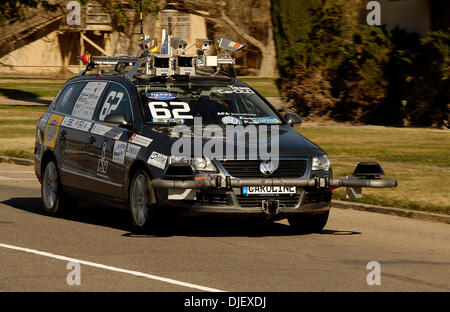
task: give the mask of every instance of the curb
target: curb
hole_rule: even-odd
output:
[[[34,166],[34,161],[27,159],[19,158],[15,157],[5,156],[0,155],[0,161],[12,162],[19,165],[32,166]]]
[[[412,218],[417,219],[429,221],[435,221],[450,224],[450,215],[432,213],[421,211],[417,211],[392,207],[388,207],[369,204],[349,202],[345,201],[337,200],[332,200],[331,205],[332,207],[344,209],[351,209],[370,212],[380,213]]]

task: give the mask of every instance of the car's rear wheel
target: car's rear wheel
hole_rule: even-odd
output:
[[[64,210],[64,198],[61,185],[60,178],[56,163],[52,159],[46,163],[43,173],[42,181],[41,186],[41,196],[43,201],[43,205],[44,211],[47,215],[56,216],[61,215]]]
[[[321,213],[309,214],[300,214],[289,217],[288,218],[289,223],[296,233],[321,233],[326,224],[329,216],[329,210]]]
[[[157,227],[158,223],[155,206],[155,198],[148,173],[144,169],[139,169],[134,175],[130,186],[129,199],[130,212],[132,224],[135,230],[139,231],[146,230],[153,230]]]

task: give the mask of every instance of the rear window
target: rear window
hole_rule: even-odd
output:
[[[79,82],[77,83],[72,83],[65,86],[58,99],[54,108],[54,111],[66,114],[70,114],[72,111],[74,104],[80,93],[86,83],[84,82]]]

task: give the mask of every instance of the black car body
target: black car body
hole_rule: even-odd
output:
[[[61,200],[66,197],[84,199],[122,208],[130,208],[130,191],[133,178],[137,171],[143,170],[148,174],[149,200],[157,210],[169,210],[184,214],[231,214],[263,216],[278,219],[300,215],[321,216],[319,229],[325,225],[331,199],[330,187],[292,187],[289,192],[276,194],[269,186],[261,185],[258,194],[245,194],[243,187],[226,186],[227,179],[244,178],[312,179],[316,177],[331,177],[332,173],[329,163],[317,171],[312,168],[313,157],[327,157],[321,148],[298,133],[273,106],[253,89],[235,78],[226,76],[208,77],[191,77],[187,79],[128,80],[121,75],[83,75],[68,80],[38,123],[35,150],[35,169],[38,179],[42,182],[48,162],[54,162],[57,172],[57,178],[54,189]],[[278,168],[269,176],[260,170],[261,159],[211,159],[215,172],[192,171],[188,173],[188,180],[200,181],[205,179],[222,181],[222,185],[191,190],[189,196],[183,196],[184,189],[172,189],[168,186],[152,187],[152,181],[166,179],[171,176],[180,179],[181,172],[173,174],[173,170],[182,170],[186,175],[186,166],[170,166],[167,160],[171,155],[171,147],[178,137],[173,137],[172,130],[178,123],[169,121],[150,120],[146,105],[149,100],[145,95],[162,90],[183,90],[189,86],[190,90],[197,88],[201,92],[215,88],[232,88],[229,90],[243,90],[262,103],[271,115],[269,121],[276,120],[279,128],[279,149]],[[47,212],[54,214],[60,210],[47,203]],[[209,111],[208,105],[217,104],[210,100],[212,92],[202,109]],[[255,128],[260,128],[262,124],[256,124]],[[43,198],[47,195],[43,189]],[[203,139],[202,144],[208,141]]]
[[[196,39],[197,55],[186,55],[187,43],[172,36],[169,26],[161,51],[157,51],[158,39],[142,35],[139,45],[142,52],[139,57],[121,56],[103,56],[91,57],[86,52],[80,59],[88,65],[79,75],[67,81],[44,115],[38,120],[34,155],[36,174],[40,182],[44,209],[47,214],[56,215],[79,199],[129,209],[134,227],[138,229],[157,226],[161,215],[174,213],[191,215],[206,214],[257,216],[272,220],[287,218],[294,229],[309,232],[320,232],[327,222],[333,188],[345,186],[350,196],[361,196],[361,187],[394,187],[398,183],[394,180],[377,178],[383,172],[377,163],[360,164],[352,177],[333,178],[328,157],[321,148],[294,130],[292,126],[301,122],[301,118],[293,113],[281,114],[258,92],[236,78],[231,55],[245,46],[226,39],[218,40],[219,55],[206,55],[213,42],[207,39]],[[115,65],[106,68],[98,65]]]

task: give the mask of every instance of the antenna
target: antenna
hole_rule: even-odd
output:
[[[145,39],[144,38],[143,23],[143,15],[142,4],[142,0],[140,0],[139,3],[140,13],[139,11],[140,19],[140,30],[141,40]]]

